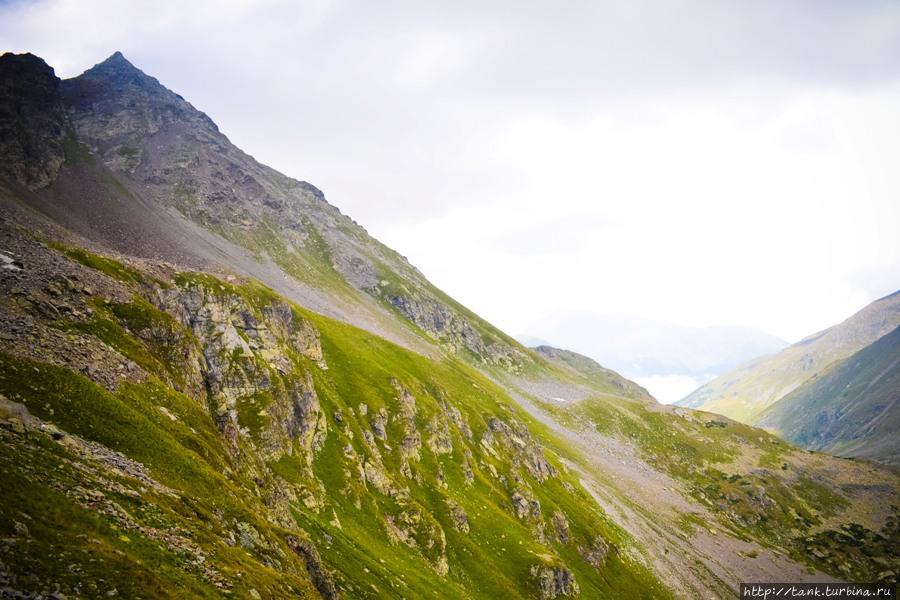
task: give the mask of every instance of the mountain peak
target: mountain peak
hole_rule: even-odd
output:
[[[130,81],[150,78],[145,74],[132,63],[119,51],[116,51],[103,61],[95,65],[83,73],[80,77],[112,79],[126,80]]]
[[[106,65],[117,66],[128,66],[134,68],[133,64],[128,61],[122,53],[123,52],[117,50],[100,64]]]
[[[102,152],[109,152],[116,157],[120,147],[127,142],[135,146],[143,139],[165,127],[177,123],[181,127],[193,127],[195,131],[218,133],[218,129],[209,117],[192,106],[179,95],[165,87],[155,78],[145,73],[133,64],[118,50],[77,77],[62,81],[63,100],[71,120],[77,127],[92,122],[103,114],[104,123],[116,123],[114,127],[94,127],[80,132],[82,136]]]

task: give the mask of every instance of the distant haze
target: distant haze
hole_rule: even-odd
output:
[[[523,332],[565,342],[570,324],[556,314],[626,315],[694,327],[735,324],[793,341],[842,319],[900,284],[900,107],[900,3],[893,0],[760,2],[697,0],[613,2],[297,2],[48,0],[0,2],[0,50],[36,52],[66,76],[75,75],[117,50],[210,115],[234,142],[264,162],[323,189],[328,199],[406,257],[444,290],[509,333]],[[693,370],[695,357],[690,351],[680,359]]]
[[[785,341],[763,332],[744,327],[719,326],[702,328],[684,326],[666,322],[627,316],[606,316],[585,312],[571,312],[556,314],[533,323],[530,330],[538,336],[520,336],[520,341],[533,346],[536,342],[559,346],[582,353],[642,384],[660,401],[670,403],[680,399],[713,377],[753,358],[779,351],[787,345]]]

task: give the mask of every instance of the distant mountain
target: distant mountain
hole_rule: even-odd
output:
[[[548,346],[552,347],[552,343],[545,339],[525,334],[520,334],[515,336],[516,340],[523,345],[530,348],[536,348],[540,346]]]
[[[766,409],[757,420],[757,424],[798,445],[809,449],[825,451],[836,455],[871,458],[900,466],[900,333],[899,327],[848,358],[834,364],[826,372],[812,376],[807,382]]]
[[[682,406],[716,412],[747,423],[755,423],[763,411],[817,375],[822,375],[836,362],[847,358],[893,330],[900,324],[900,291],[872,303],[841,323],[804,339],[773,356],[760,358],[740,366],[718,377],[677,403]]]
[[[604,367],[588,357],[571,351],[559,349],[546,345],[540,345],[533,349],[547,359],[556,364],[573,371],[586,379],[591,384],[593,389],[605,391],[611,394],[646,403],[655,403],[654,399],[643,387],[613,371]]]
[[[586,355],[636,381],[649,390],[661,403],[673,403],[718,375],[750,359],[776,352],[787,346],[787,342],[758,330],[739,326],[690,327],[663,321],[626,316],[608,316],[585,312],[571,312],[556,315],[534,325],[544,336],[520,335],[516,338],[528,347],[544,345],[566,347]]]
[[[569,348],[586,355],[632,378],[660,375],[674,375],[709,376],[719,374],[752,358],[776,352],[787,346],[787,342],[764,332],[750,328],[737,326],[690,327],[669,322],[630,316],[600,315],[588,312],[571,312],[555,315],[536,324],[536,330],[518,339],[547,339],[554,345]]]

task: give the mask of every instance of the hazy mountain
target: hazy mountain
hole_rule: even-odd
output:
[[[764,332],[740,326],[689,327],[664,321],[627,316],[605,316],[587,312],[574,312],[560,314],[542,321],[538,326],[552,341],[546,342],[537,337],[522,335],[516,337],[528,346],[546,345],[559,345],[583,353],[631,378],[639,381],[666,402],[674,402],[716,376],[751,359],[776,352],[787,346],[786,342]]]
[[[740,366],[720,376],[680,401],[679,405],[720,413],[747,423],[754,423],[765,409],[791,392],[817,374],[822,374],[835,362],[846,358],[890,332],[900,324],[900,291],[872,303],[841,323],[804,339],[773,356],[760,358]]]
[[[529,348],[536,348],[540,346],[553,346],[548,340],[526,334],[519,334],[514,337],[521,344]]]
[[[797,450],[766,432],[686,409],[661,406],[637,385],[585,357],[551,348],[529,351],[430,284],[414,267],[328,203],[319,189],[263,166],[231,144],[208,117],[117,53],[77,78],[63,81],[37,56],[4,54],[0,60],[0,546],[0,585],[10,597],[243,598],[608,598],[731,597],[740,581],[884,580],[900,566],[895,507],[900,478],[889,469]]]
[[[891,332],[848,358],[834,364],[824,372],[813,376],[807,382],[766,409],[756,421],[759,425],[800,446],[843,456],[865,457],[900,465],[900,436],[896,435],[900,427],[900,326]]]
[[[602,366],[590,358],[571,351],[559,349],[546,345],[537,346],[534,350],[551,361],[573,371],[586,378],[593,384],[592,389],[596,391],[604,391],[610,394],[652,404],[656,402],[654,398],[643,388],[613,371]]]
[[[553,333],[544,335],[554,343],[581,352],[610,367],[634,377],[657,375],[704,375],[720,373],[752,358],[776,352],[787,346],[786,342],[764,332],[745,327],[735,326],[691,327],[663,321],[630,316],[607,316],[584,312],[574,312],[558,315],[541,322],[542,329]]]

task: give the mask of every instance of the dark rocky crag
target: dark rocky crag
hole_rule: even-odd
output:
[[[52,69],[42,59],[30,54],[16,55],[7,53],[0,62],[0,154],[4,161],[3,169],[11,179],[30,189],[44,188],[54,180],[64,159],[63,143],[65,131],[66,118],[61,99],[61,83]]]

